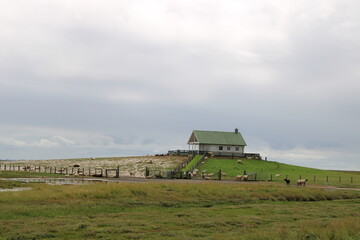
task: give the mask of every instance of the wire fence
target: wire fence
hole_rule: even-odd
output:
[[[191,171],[182,172],[182,171],[174,169],[170,170],[145,168],[145,173],[140,175],[149,178],[154,178],[173,179],[177,178],[214,180],[255,181],[264,181],[281,182],[286,183],[285,178],[291,184],[296,184],[299,179],[305,180],[309,183],[320,184],[346,184],[356,186],[360,186],[360,175],[339,174],[327,175],[295,174],[282,174],[256,173],[239,172],[239,175],[235,176],[228,176],[220,170],[214,173],[200,172],[193,174],[196,167],[196,163]],[[135,172],[127,172],[124,175],[121,171],[121,166],[117,166],[116,168],[103,168],[99,167],[95,168],[83,168],[79,166],[65,167],[25,165],[8,164],[0,164],[0,171],[36,172],[40,173],[59,174],[71,176],[86,176],[110,178],[131,177],[135,177]],[[198,163],[205,160],[203,157]]]

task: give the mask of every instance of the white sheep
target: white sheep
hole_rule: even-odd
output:
[[[237,175],[236,178],[237,181],[247,181],[248,179],[248,175]]]
[[[239,164],[243,164],[242,160],[238,159],[240,160],[237,160],[238,165]]]
[[[309,179],[301,179],[297,180],[297,185],[300,186],[305,186],[305,185],[308,180]]]
[[[275,177],[280,177],[281,175],[280,174],[276,174]]]

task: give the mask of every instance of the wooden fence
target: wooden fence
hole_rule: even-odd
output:
[[[99,168],[101,167],[93,168],[71,167],[40,166],[32,165],[27,165],[5,164],[0,164],[0,171],[9,171],[32,172],[46,173],[59,174],[79,176],[85,176],[104,177],[109,178],[107,177],[111,177],[120,178],[120,166],[117,166],[117,168]]]

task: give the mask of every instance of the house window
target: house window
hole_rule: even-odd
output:
[[[227,147],[227,151],[230,151],[231,149],[231,147]]]
[[[223,146],[219,146],[219,150],[222,151],[223,150]]]
[[[239,151],[239,147],[235,147],[235,151]]]

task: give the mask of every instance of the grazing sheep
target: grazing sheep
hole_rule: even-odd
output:
[[[237,181],[247,181],[248,179],[248,175],[237,175],[236,178]]]
[[[288,179],[284,179],[284,180],[288,186],[289,184],[290,186],[290,180]]]
[[[281,175],[280,174],[276,174],[275,177],[280,177]]]
[[[131,177],[135,177],[135,172],[131,171],[129,173]]]
[[[212,179],[210,178],[212,177],[207,176],[203,179],[208,180]]]
[[[239,164],[243,164],[242,160],[238,159],[240,160],[237,160],[238,165]]]
[[[300,186],[305,186],[305,185],[308,180],[309,179],[301,179],[297,180],[297,185]]]
[[[74,164],[73,167],[80,167],[80,165],[78,164]]]

